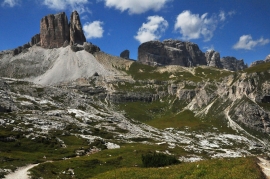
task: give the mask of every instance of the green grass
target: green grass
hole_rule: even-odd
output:
[[[269,70],[270,70],[270,62],[268,62],[266,63],[258,64],[258,65],[245,69],[244,72],[250,73],[254,73],[265,72]]]
[[[224,116],[220,117],[220,111],[224,111],[230,103],[229,101],[226,103],[222,103],[221,104],[222,100],[217,100],[209,112],[207,116],[199,117],[195,117],[195,115],[192,111],[188,110],[183,110],[187,103],[185,101],[181,101],[177,99],[175,100],[169,97],[161,100],[164,102],[156,101],[150,103],[140,102],[131,102],[123,104],[118,105],[120,109],[125,111],[127,117],[147,124],[157,128],[162,129],[173,127],[182,130],[186,128],[184,127],[189,127],[193,131],[212,131],[214,126],[222,132],[235,132],[231,128],[227,127],[227,122],[224,118]]]
[[[207,160],[193,163],[184,163],[177,165],[161,168],[135,168],[137,167],[129,168],[123,168],[116,170],[109,171],[105,173],[100,174],[94,177],[96,179],[104,179],[102,178],[111,179],[115,178],[120,179],[146,179],[161,179],[165,178],[170,179],[244,179],[260,179],[265,178],[257,164],[256,158],[250,158],[218,159],[211,160]]]
[[[71,176],[63,174],[63,171],[67,171],[70,168],[74,169],[75,174],[77,179],[81,179],[92,178],[99,174],[109,171],[115,171],[121,168],[128,167],[143,167],[142,159],[141,156],[151,151],[157,151],[155,150],[163,151],[167,150],[168,145],[148,145],[136,143],[131,144],[122,144],[120,149],[106,150],[87,156],[78,157],[67,160],[63,160],[51,163],[47,163],[41,164],[35,168],[31,169],[32,174],[35,178],[42,177],[45,179],[58,178],[56,177],[63,178],[70,178]],[[185,154],[184,150],[179,150],[179,148],[174,149],[168,149],[172,152],[171,150],[175,150],[176,156],[181,156]]]
[[[140,63],[134,62],[126,72],[130,75],[136,80],[148,80],[152,79],[160,81],[172,80],[177,81],[186,81],[186,80],[198,82],[203,80],[198,76],[194,76],[192,73],[184,71],[180,72],[167,72],[161,73],[156,70],[159,68],[163,68],[161,67],[151,67],[153,66],[145,65]],[[176,76],[172,78],[169,77],[172,75]]]
[[[210,67],[205,68],[197,67],[195,70],[196,77],[197,76],[199,76],[203,78],[203,79],[218,80],[222,78],[226,77],[233,74],[233,72],[220,69],[212,68],[208,68]]]
[[[62,131],[58,131],[50,132],[48,136],[44,137],[37,137],[31,136],[28,138],[24,137],[30,132],[18,132],[12,131],[12,126],[4,128],[0,126],[0,138],[2,138],[10,136],[14,136],[16,139],[16,141],[8,142],[0,141],[0,168],[6,168],[14,170],[17,167],[24,166],[27,164],[44,162],[45,160],[43,157],[46,156],[46,160],[55,160],[59,160],[65,157],[74,157],[75,155],[74,151],[83,147],[85,148],[89,147],[85,139],[83,139],[73,136],[61,136]],[[68,148],[62,148],[60,143],[56,140],[56,136],[59,136],[60,139],[64,141]]]

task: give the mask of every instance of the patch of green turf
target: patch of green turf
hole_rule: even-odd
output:
[[[243,179],[241,178],[250,179],[258,179],[265,178],[261,170],[257,164],[257,159],[251,157],[249,158],[220,159],[208,160],[191,163],[184,163],[177,165],[161,168],[132,168],[127,168],[127,167],[115,170],[109,171],[105,173],[100,174],[94,177],[96,179],[100,179],[107,178],[105,179],[122,178],[136,179],[140,178],[159,179],[165,178],[172,179],[222,179]]]

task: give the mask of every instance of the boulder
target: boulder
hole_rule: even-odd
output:
[[[222,66],[220,60],[220,53],[213,50],[209,50],[211,51],[207,51],[205,54],[207,65],[208,66],[213,67],[222,68]]]
[[[84,50],[92,54],[96,53],[94,52],[99,52],[100,50],[100,48],[98,46],[94,45],[91,43],[84,42],[83,45]]]
[[[80,20],[80,19],[79,15],[77,11],[73,11],[75,12],[72,12],[70,20],[70,45],[78,44],[83,45],[84,42],[86,42],[86,39],[83,32],[82,27]]]
[[[40,37],[41,47],[46,48],[57,48],[62,47],[65,41],[70,39],[70,34],[68,20],[66,14],[64,12],[54,15],[51,14],[46,16],[41,19],[40,26]]]
[[[84,48],[82,46],[78,45],[70,45],[71,50],[75,52],[84,50]]]
[[[206,59],[203,52],[199,49],[198,45],[190,42],[184,42],[177,40],[173,40],[169,39],[171,40],[164,40],[163,42],[157,41],[152,41],[146,42],[140,45],[138,49],[138,61],[144,64],[155,65],[178,65],[188,67],[200,65],[206,65]]]
[[[123,50],[125,51],[121,52],[120,57],[125,59],[129,59],[130,52],[128,51],[130,50]]]

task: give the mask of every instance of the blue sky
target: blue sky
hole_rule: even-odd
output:
[[[263,60],[270,52],[270,0],[153,0],[0,0],[0,50],[12,49],[29,42],[31,37],[39,32],[40,21],[43,16],[50,14],[54,14],[65,11],[69,19],[72,11],[77,10],[80,14],[82,24],[88,41],[99,46],[104,52],[117,56],[125,49],[130,50],[130,57],[137,60],[137,47],[142,43],[149,40],[154,40],[175,39],[194,42],[199,45],[200,49],[204,52],[209,49],[213,49],[221,53],[221,57],[228,56],[233,56],[239,59],[244,59],[245,63],[249,64],[253,61],[258,60]]]

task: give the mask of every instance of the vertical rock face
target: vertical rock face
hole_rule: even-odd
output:
[[[86,39],[83,32],[82,27],[80,20],[80,19],[79,15],[77,11],[73,11],[75,12],[72,12],[70,20],[70,45],[79,44],[83,45],[84,42],[86,42]]]
[[[208,66],[213,67],[222,68],[222,65],[220,59],[220,53],[213,50],[209,50],[211,51],[207,51],[205,54],[207,65]]]
[[[39,43],[40,41],[40,34],[37,34],[31,38],[30,42],[30,46],[32,46]]]
[[[145,64],[154,65],[177,65],[189,67],[193,66],[202,65],[206,65],[206,60],[204,54],[199,48],[196,44],[189,42],[184,42],[177,40],[173,40],[169,39],[171,40],[165,40],[162,42],[156,41],[152,41],[146,42],[140,45],[138,51],[138,61]]]
[[[63,12],[55,15],[49,15],[42,18],[40,25],[40,34],[41,46],[45,48],[57,48],[62,47],[65,41],[70,39],[69,26],[67,17],[65,13]]]
[[[222,65],[224,69],[227,69],[233,71],[243,70],[243,69],[247,68],[247,67],[246,63],[245,65],[243,59],[239,60],[238,60],[234,57],[228,57],[230,56],[221,58],[221,60],[220,60]]]
[[[121,52],[120,57],[125,59],[129,59],[129,54],[130,54],[129,50],[123,50],[125,51]]]

